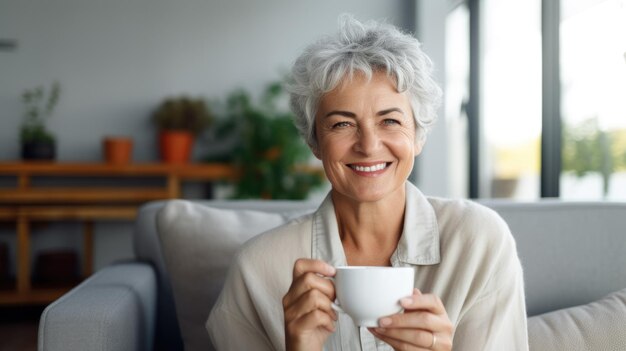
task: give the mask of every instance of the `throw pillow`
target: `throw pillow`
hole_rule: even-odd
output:
[[[237,250],[245,241],[258,234],[280,225],[290,219],[311,211],[295,210],[285,207],[282,213],[275,213],[247,210],[231,210],[215,208],[182,200],[171,200],[157,213],[157,227],[167,272],[170,279],[179,325],[186,350],[213,350],[205,324],[211,309],[219,295],[231,260]],[[281,211],[274,207],[273,212]]]
[[[529,344],[531,351],[549,351],[562,350],[573,351],[594,350],[611,351],[626,350],[626,288],[613,293],[597,301],[584,305],[560,310],[529,318],[528,322]]]

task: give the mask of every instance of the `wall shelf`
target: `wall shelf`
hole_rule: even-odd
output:
[[[113,165],[102,163],[22,162],[0,162],[0,175],[17,178],[16,187],[0,188],[0,221],[15,223],[17,239],[16,266],[16,276],[13,282],[3,283],[0,289],[0,305],[35,304],[46,304],[56,299],[72,288],[75,284],[56,286],[36,284],[31,278],[31,223],[40,221],[74,220],[83,222],[82,270],[80,275],[84,279],[93,273],[93,234],[95,221],[112,220],[134,220],[138,207],[145,202],[163,199],[181,198],[181,183],[190,180],[208,182],[219,180],[231,180],[237,176],[235,169],[227,164],[173,164],[155,163],[120,165]],[[93,186],[34,186],[32,177],[83,177],[87,178],[108,177],[122,180],[136,177],[157,177],[165,179],[164,186],[140,187],[102,186],[94,182]]]

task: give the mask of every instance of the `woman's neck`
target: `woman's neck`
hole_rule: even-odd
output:
[[[386,266],[390,265],[390,258],[397,247],[403,229],[406,193],[405,188],[402,187],[395,192],[376,202],[359,202],[335,192],[332,193],[335,212],[337,219],[339,232],[348,265],[365,265]]]

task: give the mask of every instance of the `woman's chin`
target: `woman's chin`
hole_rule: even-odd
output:
[[[366,188],[364,189],[352,189],[349,191],[342,191],[334,190],[342,197],[348,198],[351,200],[358,203],[369,203],[378,202],[383,200],[393,193],[393,191],[389,191],[389,189],[378,189]]]

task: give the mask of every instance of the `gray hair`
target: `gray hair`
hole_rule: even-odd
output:
[[[430,128],[435,122],[442,93],[440,88],[432,77],[432,62],[420,48],[420,42],[410,34],[403,33],[392,25],[373,21],[362,23],[350,15],[344,15],[339,18],[340,30],[333,36],[328,36],[308,46],[294,63],[287,88],[290,93],[290,106],[295,115],[295,124],[301,135],[312,149],[317,149],[317,139],[315,133],[315,117],[319,103],[323,95],[331,91],[346,77],[352,77],[355,71],[360,71],[370,80],[374,71],[385,70],[395,81],[398,92],[407,92],[416,124],[416,141],[423,143]]]

